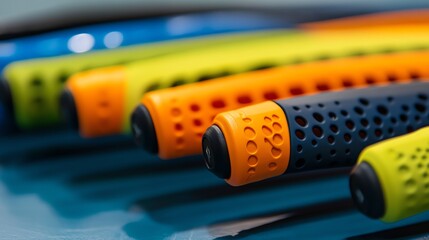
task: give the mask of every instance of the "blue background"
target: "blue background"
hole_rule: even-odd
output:
[[[0,171],[0,239],[209,239],[220,238],[259,239],[340,239],[358,237],[404,236],[408,238],[423,236],[429,231],[429,214],[425,213],[395,224],[386,224],[366,218],[354,209],[349,198],[347,173],[345,169],[317,174],[282,177],[240,188],[231,187],[204,169],[201,158],[197,157],[166,161],[146,154],[135,146],[129,137],[115,137],[92,140],[82,140],[74,134],[62,131],[52,131],[0,138],[0,159],[2,167]],[[418,222],[424,223],[416,226],[411,226]],[[399,226],[408,226],[404,229],[398,229]]]

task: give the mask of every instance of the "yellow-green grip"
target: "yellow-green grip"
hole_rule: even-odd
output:
[[[415,132],[378,143],[366,148],[360,155],[358,162],[351,175],[350,180],[351,193],[358,208],[367,216],[387,222],[394,222],[420,213],[429,210],[429,126]],[[426,95],[422,96],[422,101],[427,101]]]
[[[58,99],[64,83],[70,75],[82,71],[95,68],[123,64],[138,60],[152,58],[159,56],[201,47],[208,47],[213,45],[230,43],[231,42],[238,42],[281,34],[277,31],[254,31],[256,32],[243,33],[221,34],[174,41],[168,41],[137,46],[133,46],[110,50],[101,50],[82,54],[40,59],[22,61],[13,63],[7,66],[4,71],[4,76],[9,86],[11,93],[13,105],[13,110],[18,127],[22,129],[28,129],[51,125],[59,122],[60,118]]]
[[[123,115],[123,131],[128,133],[130,129],[129,116],[143,94],[149,90],[174,86],[185,83],[190,83],[218,76],[222,76],[269,67],[333,58],[388,52],[395,52],[407,50],[420,49],[429,47],[429,28],[425,27],[411,28],[395,29],[386,28],[351,31],[333,31],[289,34],[290,32],[280,35],[249,41],[184,52],[170,57],[162,57],[148,61],[139,61],[126,65],[126,79],[125,94],[126,98],[125,111]]]

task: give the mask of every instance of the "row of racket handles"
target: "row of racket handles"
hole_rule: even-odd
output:
[[[203,136],[202,149],[207,168],[219,177],[224,179],[231,185],[242,185],[288,173],[320,170],[335,167],[352,166],[357,162],[350,176],[350,187],[353,198],[358,208],[367,216],[389,222],[394,222],[425,211],[429,209],[429,126],[429,83],[422,81],[346,90],[339,92],[328,92],[282,100],[270,101],[218,114]],[[148,119],[133,118],[134,126],[140,121]],[[364,129],[368,133],[364,139],[359,135]],[[143,131],[149,129],[142,129],[134,132],[135,137]],[[306,136],[297,136],[296,131],[302,131]],[[335,123],[337,131],[333,132],[332,127]],[[318,133],[314,132],[315,127],[320,129]],[[313,156],[324,156],[318,159]],[[361,122],[369,122],[364,126]]]

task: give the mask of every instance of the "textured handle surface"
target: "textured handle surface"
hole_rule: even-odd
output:
[[[158,144],[158,154],[163,158],[172,158],[201,153],[201,138],[203,131],[209,127],[215,115],[222,112],[237,109],[244,106],[274,99],[291,97],[302,94],[314,93],[323,91],[391,82],[402,82],[417,78],[429,78],[429,51],[400,53],[385,55],[366,56],[357,58],[334,59],[334,60],[282,67],[236,75],[218,79],[214,81],[207,81],[150,92],[143,97],[141,102],[149,110],[151,118],[154,123],[156,132],[156,140]],[[182,140],[179,148],[176,140],[179,136]],[[181,113],[181,117],[173,117],[174,112]],[[145,129],[141,129],[141,134],[145,134]]]
[[[248,171],[249,158],[254,155],[259,159],[270,160],[280,166],[288,161],[288,166],[284,169],[283,173],[301,172],[354,165],[363,148],[379,141],[404,134],[429,124],[428,106],[429,82],[412,82],[331,92],[275,101],[277,107],[262,107],[266,102],[218,114],[212,123],[221,129],[221,134],[215,133],[205,133],[212,135],[202,138],[221,139],[217,142],[226,142],[223,156],[227,155],[231,167],[230,176],[226,177],[227,182],[233,185],[241,185],[277,176],[277,172],[264,171],[265,165],[256,164],[251,166],[254,171],[248,172],[250,176],[242,177],[244,171]],[[211,149],[217,147],[203,141],[203,149]],[[251,138],[262,139],[258,144],[248,144],[249,140],[257,143]],[[211,162],[225,162],[224,158],[218,157]],[[253,129],[256,134],[248,134],[247,128]],[[221,172],[212,166],[211,172]],[[272,122],[274,114],[279,121]],[[278,114],[280,108],[282,115]]]
[[[9,84],[12,91],[15,112],[15,116],[18,126],[23,129],[28,129],[58,123],[60,118],[59,113],[58,97],[65,83],[70,76],[81,71],[96,68],[122,64],[133,61],[151,58],[157,56],[200,47],[226,43],[233,41],[242,41],[245,39],[261,37],[262,33],[246,33],[244,34],[233,34],[215,38],[206,37],[198,38],[139,45],[109,50],[95,51],[91,53],[70,55],[53,58],[48,58],[33,60],[29,60],[12,63],[5,68],[4,75]]]
[[[385,210],[381,220],[388,222],[394,222],[425,211],[429,210],[429,128],[424,128],[415,132],[378,143],[368,147],[360,154],[359,159],[358,166],[364,163],[370,164],[378,179],[384,196]],[[372,205],[378,203],[366,203]]]
[[[278,101],[279,106],[285,111],[291,135],[290,136],[291,147],[290,166],[286,172],[306,171],[326,168],[344,166],[350,166],[354,164],[363,148],[374,143],[418,129],[429,124],[428,111],[429,104],[427,100],[429,92],[429,83],[410,83],[408,84],[397,84],[389,86],[329,93],[280,101]]]

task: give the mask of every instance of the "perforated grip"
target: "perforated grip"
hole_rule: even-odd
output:
[[[374,143],[409,132],[429,124],[428,111],[427,111],[429,103],[426,99],[429,93],[429,83],[417,82],[416,83],[398,84],[380,87],[363,88],[325,93],[276,101],[278,108],[283,110],[280,118],[286,118],[287,122],[280,124],[281,129],[288,129],[289,135],[282,135],[282,139],[287,139],[289,143],[276,148],[291,154],[287,157],[289,164],[284,173],[300,172],[345,166],[352,166],[363,148]],[[252,118],[263,113],[269,117],[274,110],[260,108],[261,103],[252,106],[218,114],[213,123],[221,129],[227,144],[231,165],[231,178],[226,180],[233,185],[240,185],[252,182],[245,178],[243,182],[237,181],[232,176],[241,175],[242,169],[233,167],[246,162],[249,150],[243,142],[246,137],[239,134],[245,130],[241,123],[243,118]],[[262,152],[272,148],[271,144],[259,144],[257,154],[259,159],[271,159],[271,156]],[[250,121],[248,126],[254,129],[264,129],[266,124],[263,120]],[[276,176],[266,172],[264,176],[259,176],[260,180]],[[255,137],[264,139],[264,133]]]
[[[287,31],[282,34],[267,37],[263,39],[257,39],[204,48],[184,52],[174,55],[156,58],[150,61],[143,61],[135,62],[126,66],[126,94],[125,111],[123,115],[123,133],[130,133],[129,117],[143,94],[154,89],[172,87],[183,84],[244,72],[281,65],[332,58],[338,58],[358,54],[369,54],[385,52],[387,47],[390,51],[399,51],[415,49],[417,45],[411,44],[413,38],[408,36],[415,34],[426,34],[420,26],[415,28],[381,28],[377,30],[348,31],[339,33],[324,32],[314,33],[299,33]],[[427,43],[426,39],[418,37],[417,42]],[[380,31],[384,34],[385,38],[379,38]],[[88,118],[95,117],[89,114]],[[87,137],[92,134],[83,134]],[[407,36],[403,35],[406,30]]]
[[[291,163],[288,172],[306,171],[341,166],[350,166],[355,163],[359,154],[364,147],[382,140],[407,133],[429,124],[428,109],[429,102],[425,100],[429,91],[429,83],[411,83],[388,86],[329,93],[280,101],[276,101],[286,114],[291,134]]]
[[[384,206],[383,214],[376,217],[386,222],[395,222],[422,212],[429,210],[429,185],[428,181],[429,177],[429,128],[424,128],[415,132],[378,143],[365,148],[359,157],[358,165],[353,170],[351,177],[356,183],[357,188],[351,184],[351,191],[355,201],[359,209],[366,209],[360,206],[369,206],[366,208],[376,208],[372,206]],[[361,183],[366,180],[355,173],[364,165],[368,165],[374,173],[376,180],[366,185]],[[363,194],[357,198],[358,191],[365,193],[365,189],[376,189],[380,187],[383,197],[380,199],[375,199],[368,195]],[[368,215],[364,210],[363,212]]]
[[[141,100],[141,104],[148,110],[149,115],[133,118],[133,124],[139,127],[139,121],[145,122],[147,118],[156,125],[154,136],[150,130],[146,135],[146,129],[140,129],[135,137],[138,142],[150,144],[155,141],[159,144],[156,152],[164,159],[174,158],[201,153],[201,138],[203,131],[209,127],[215,115],[221,112],[235,109],[267,100],[282,98],[323,91],[391,82],[401,82],[414,80],[420,78],[429,78],[429,51],[411,52],[382,55],[366,56],[355,58],[334,59],[328,61],[308,63],[294,66],[281,67],[241,74],[182,86],[149,92]],[[150,133],[152,141],[141,141]],[[176,117],[174,113],[180,113],[180,117]]]

